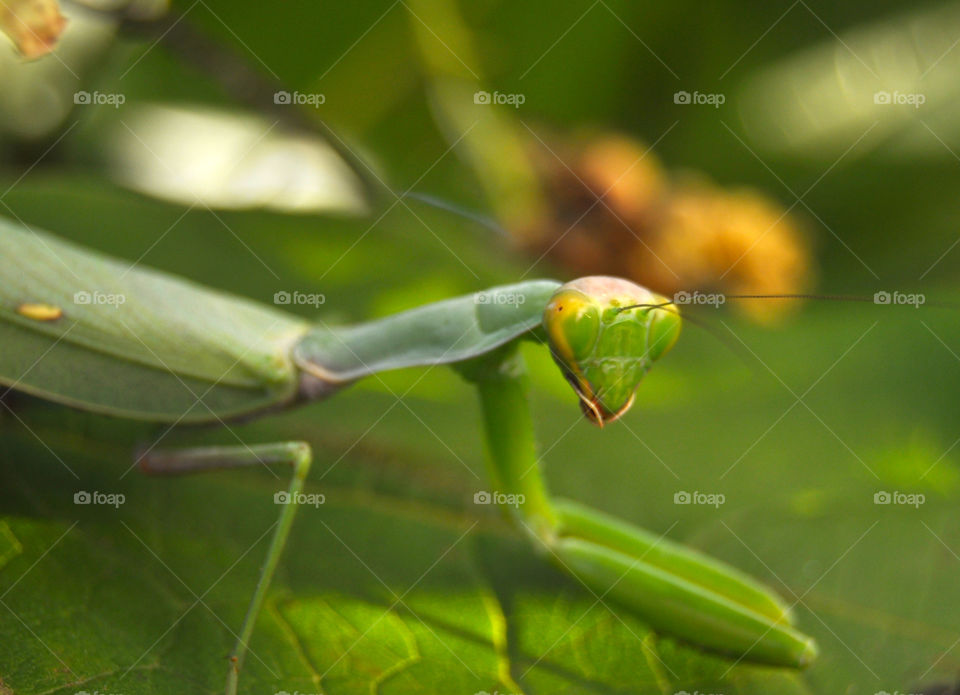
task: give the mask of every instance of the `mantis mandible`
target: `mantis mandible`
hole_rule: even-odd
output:
[[[564,284],[549,280],[529,281],[421,306],[383,319],[342,327],[316,326],[281,311],[95,253],[41,231],[0,223],[0,384],[67,406],[127,418],[167,424],[221,422],[327,397],[363,377],[388,370],[431,365],[449,365],[476,387],[482,409],[492,487],[524,501],[503,511],[541,553],[598,593],[607,593],[658,631],[717,653],[773,665],[803,668],[816,656],[815,642],[795,629],[789,609],[771,590],[718,561],[584,506],[549,496],[539,468],[524,365],[516,346],[523,339],[542,341],[573,388],[586,417],[601,427],[629,410],[642,377],[676,342],[683,319],[667,299],[623,279],[590,276]],[[291,500],[301,494],[312,460],[311,446],[301,441],[251,446],[143,451],[137,458],[144,473],[162,475],[267,464],[292,465]],[[258,581],[230,657],[225,693],[234,695],[250,639],[297,510],[296,503],[282,506]],[[118,299],[111,303],[90,300],[91,293]]]

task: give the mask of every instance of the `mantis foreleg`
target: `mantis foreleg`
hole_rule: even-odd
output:
[[[496,358],[470,362],[458,367],[463,374],[477,386],[479,392],[487,441],[490,452],[488,468],[492,483],[498,492],[515,495],[524,501],[517,507],[521,520],[538,535],[548,533],[557,526],[558,519],[551,506],[538,465],[533,423],[527,395],[528,389],[525,364],[514,347],[507,347],[496,353]]]
[[[462,374],[477,386],[483,408],[492,480],[505,493],[525,496],[515,513],[518,522],[553,561],[601,597],[607,595],[637,612],[654,630],[718,652],[770,664],[795,667],[807,665],[817,653],[814,642],[791,627],[789,610],[773,592],[724,564],[635,527],[567,501],[551,501],[541,475],[529,407],[524,364],[514,345],[459,367]]]

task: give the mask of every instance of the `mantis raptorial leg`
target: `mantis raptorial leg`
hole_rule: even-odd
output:
[[[139,457],[140,468],[146,473],[152,475],[178,475],[213,470],[273,464],[293,465],[293,473],[288,491],[287,503],[282,505],[254,593],[248,606],[244,620],[232,651],[225,690],[226,695],[236,695],[239,675],[249,646],[249,642],[289,534],[298,506],[297,502],[312,462],[312,448],[304,442],[285,442],[248,447],[240,446],[153,451]]]
[[[499,350],[490,357],[458,365],[458,370],[477,387],[483,413],[484,427],[490,453],[488,460],[488,472],[491,484],[504,493],[518,495],[523,501],[517,509],[522,520],[539,535],[548,533],[556,526],[558,519],[552,507],[538,466],[532,416],[529,405],[526,367],[514,343]]]
[[[790,610],[768,589],[722,563],[653,534],[571,502],[550,499],[540,471],[527,393],[527,380],[522,359],[514,344],[480,359],[459,366],[459,371],[477,386],[484,415],[491,480],[505,492],[523,500],[509,515],[528,533],[535,545],[560,567],[573,575],[599,597],[610,597],[637,610],[654,629],[665,629],[678,637],[736,656],[746,655],[759,662],[805,666],[817,655],[814,641],[792,628]]]

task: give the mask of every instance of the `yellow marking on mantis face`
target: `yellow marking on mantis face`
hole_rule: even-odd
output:
[[[63,310],[57,306],[45,303],[22,303],[16,308],[17,313],[27,318],[38,321],[45,322],[55,321],[63,316]]]

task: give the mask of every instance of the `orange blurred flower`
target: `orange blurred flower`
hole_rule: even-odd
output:
[[[0,29],[12,40],[20,54],[29,59],[35,59],[51,52],[64,29],[67,20],[61,15],[58,0],[4,0],[0,5]]]
[[[735,294],[794,294],[808,289],[813,271],[810,250],[794,219],[781,206],[757,192],[746,190],[728,190],[706,181],[671,178],[654,155],[639,142],[621,135],[603,135],[550,145],[556,156],[537,153],[533,159],[546,182],[553,215],[537,229],[520,235],[528,252],[545,256],[576,275],[605,274],[623,276],[668,296],[680,290],[709,290]],[[736,303],[755,319],[765,321],[776,318],[797,301],[756,300]]]

